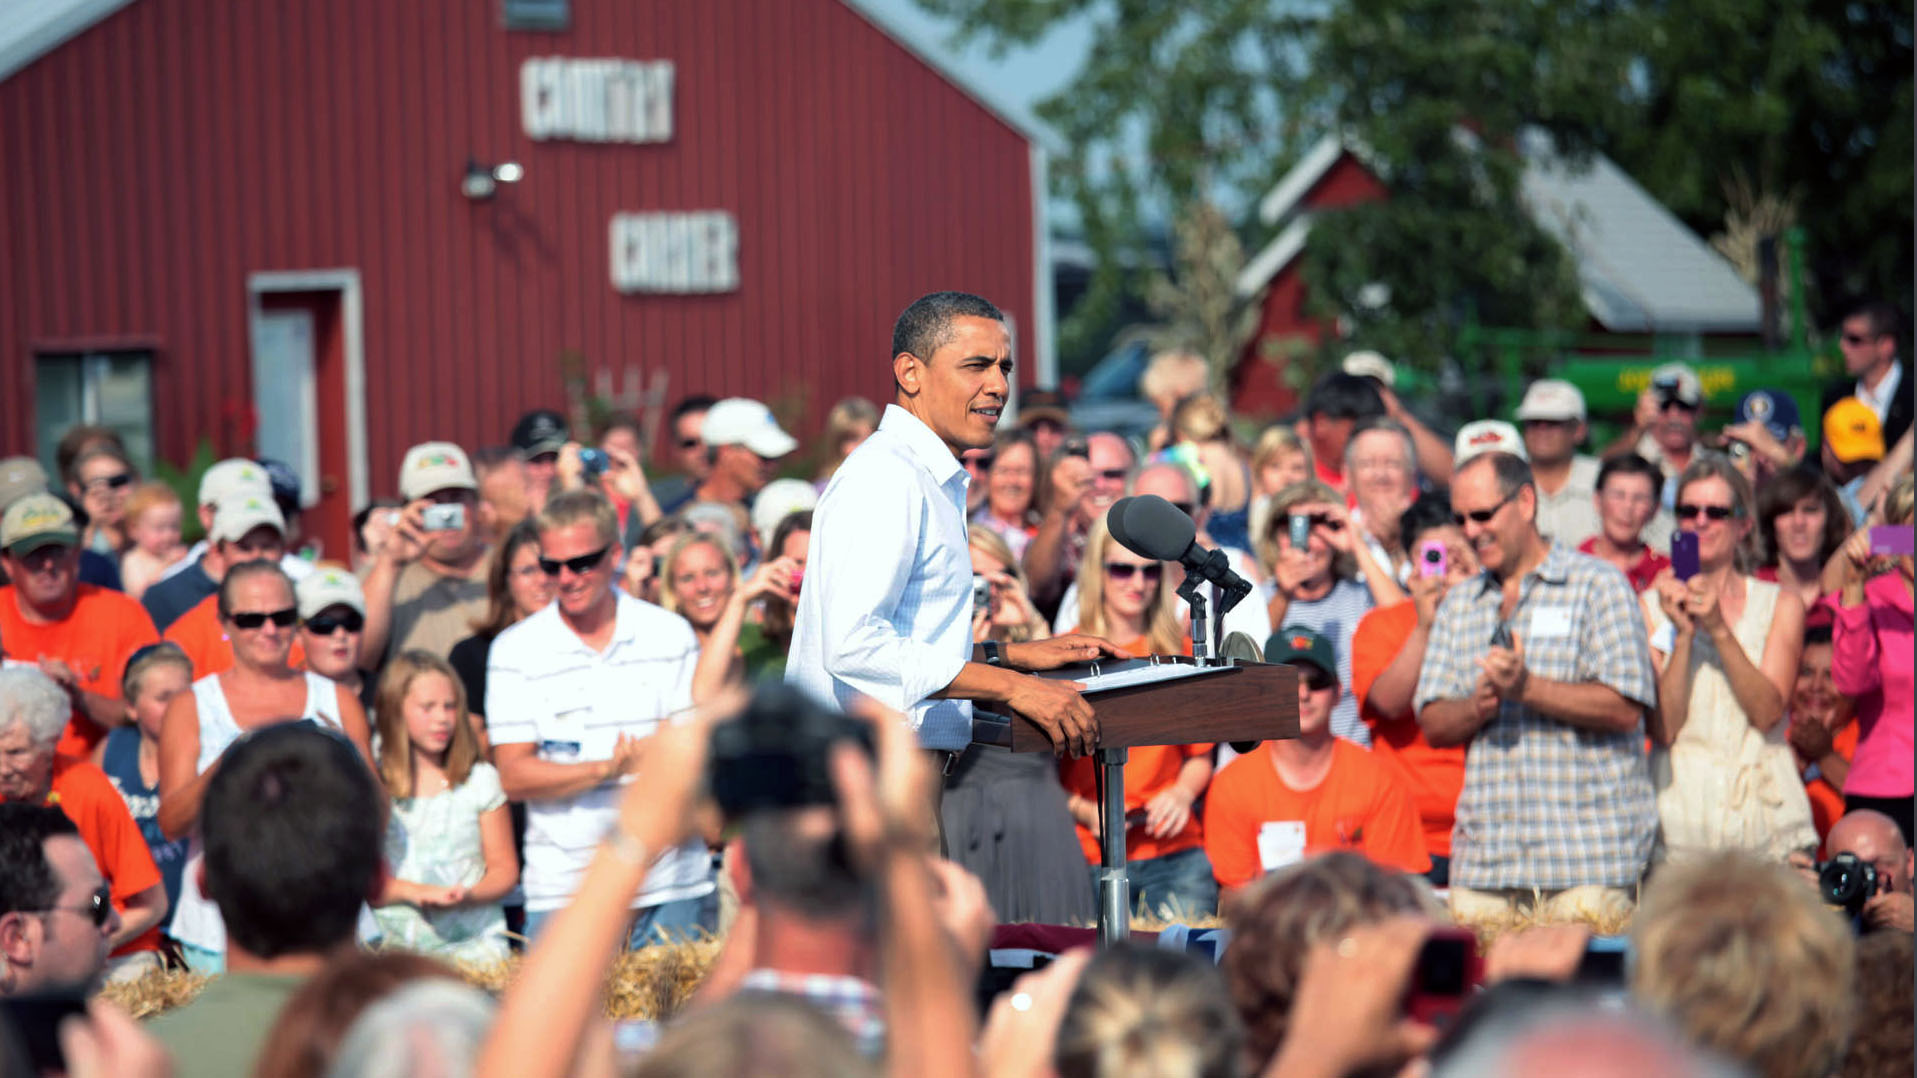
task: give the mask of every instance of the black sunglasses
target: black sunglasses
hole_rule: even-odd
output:
[[[538,566],[547,576],[558,576],[562,568],[568,569],[575,575],[581,575],[592,570],[602,562],[611,549],[609,544],[594,552],[563,560],[548,559],[542,555],[538,560]]]
[[[1474,510],[1463,513],[1453,513],[1452,519],[1456,526],[1463,527],[1467,519],[1480,524],[1486,524],[1505,506],[1515,499],[1517,492],[1506,496],[1493,506],[1487,509]]]
[[[132,483],[134,477],[129,473],[121,473],[105,477],[99,477],[85,482],[84,487],[90,491],[104,488],[109,489],[120,489]]]
[[[1315,667],[1308,667],[1298,666],[1302,682],[1310,692],[1320,692],[1328,690],[1336,686],[1337,682],[1334,677]]]
[[[703,445],[702,439],[698,438],[682,438],[677,441],[678,448],[682,450],[687,450],[699,448]]]
[[[1688,413],[1696,413],[1699,409],[1699,405],[1689,403],[1677,398],[1664,398],[1657,403],[1660,411],[1675,408]]]
[[[1142,565],[1108,562],[1104,567],[1108,577],[1116,581],[1128,581],[1136,574],[1142,573],[1144,579],[1148,581],[1159,580],[1162,574],[1162,565],[1155,563]]]
[[[995,460],[995,456],[987,454],[971,458],[967,461],[969,465],[976,468],[981,471],[989,470],[992,466]]]
[[[342,628],[349,633],[359,633],[363,630],[364,618],[357,612],[348,610],[338,615],[322,615],[307,619],[304,624],[307,631],[319,636],[330,636]]]
[[[268,612],[258,611],[229,613],[228,618],[236,628],[244,630],[257,630],[269,621],[279,628],[290,628],[298,622],[297,608],[292,607]]]
[[[1172,506],[1188,517],[1194,517],[1198,508],[1195,503],[1185,502],[1171,502]]]
[[[1723,521],[1739,515],[1734,507],[1715,505],[1700,505],[1688,503],[1680,503],[1675,508],[1675,516],[1681,520],[1693,520],[1701,515],[1715,521]]]
[[[52,912],[61,911],[74,913],[88,917],[95,928],[104,927],[112,912],[110,885],[103,883],[90,894],[87,905],[79,907],[53,906],[37,912]]]

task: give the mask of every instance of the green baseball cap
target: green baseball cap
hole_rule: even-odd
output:
[[[1310,663],[1336,680],[1339,674],[1331,642],[1325,636],[1310,628],[1293,625],[1279,629],[1268,638],[1265,647],[1265,658],[1268,663],[1282,664]]]

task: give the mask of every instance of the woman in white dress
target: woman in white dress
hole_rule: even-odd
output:
[[[159,826],[169,839],[192,835],[171,930],[195,972],[218,972],[224,967],[225,930],[216,906],[200,890],[197,879],[204,852],[197,833],[200,812],[209,778],[226,748],[247,731],[298,718],[332,727],[349,739],[370,764],[368,725],[363,708],[349,690],[318,674],[290,667],[287,661],[299,621],[293,584],[276,563],[261,561],[232,566],[222,580],[218,603],[218,618],[233,646],[235,665],[223,673],[202,677],[171,701],[161,726]]]
[[[1678,529],[1697,536],[1699,568],[1688,581],[1680,581],[1668,567],[1642,597],[1658,679],[1658,703],[1650,722],[1660,823],[1659,859],[1681,858],[1715,850],[1741,849],[1776,861],[1817,844],[1809,803],[1786,740],[1785,706],[1791,695],[1802,644],[1805,609],[1796,593],[1747,575],[1753,499],[1749,485],[1725,457],[1708,456],[1695,461],[1680,477],[1675,501]]]

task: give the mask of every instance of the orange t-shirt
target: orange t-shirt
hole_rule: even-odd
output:
[[[1407,600],[1369,611],[1358,624],[1351,642],[1352,687],[1361,717],[1373,732],[1372,753],[1397,775],[1421,820],[1426,850],[1433,856],[1449,857],[1456,805],[1464,782],[1467,745],[1440,748],[1431,746],[1410,709],[1399,715],[1384,715],[1370,707],[1369,696],[1373,683],[1394,660],[1416,626],[1416,603]]]
[[[46,803],[58,807],[72,820],[110,887],[113,907],[124,916],[127,899],[163,882],[138,826],[109,778],[97,767],[81,759],[56,754]],[[115,956],[158,948],[160,930],[156,925],[112,952]]]
[[[179,645],[192,662],[194,679],[231,670],[235,661],[231,643],[218,618],[218,595],[209,595],[171,624],[164,635],[165,639]],[[297,668],[305,666],[303,650],[296,636],[288,656],[288,665]]]
[[[121,679],[132,652],[159,639],[151,620],[141,604],[122,593],[81,582],[72,612],[58,623],[46,624],[29,623],[20,610],[20,600],[12,586],[0,587],[0,646],[7,657],[23,662],[58,658],[76,672],[80,689],[116,700],[121,699]],[[89,717],[75,711],[56,750],[61,754],[84,759],[105,736],[106,731]]]
[[[1266,822],[1301,821],[1304,825],[1306,855],[1340,849],[1358,851],[1380,865],[1412,873],[1425,873],[1430,867],[1416,814],[1393,772],[1353,742],[1332,740],[1333,764],[1316,789],[1296,791],[1281,781],[1270,755],[1270,745],[1234,760],[1215,777],[1208,792],[1204,820],[1205,848],[1220,886],[1227,888],[1242,886],[1265,872],[1258,848],[1259,831]]]
[[[1806,791],[1813,815],[1813,820],[1820,842],[1826,838],[1831,827],[1847,811],[1842,791],[1834,787],[1827,778],[1821,776],[1806,783]],[[1833,734],[1833,751],[1846,761],[1852,760],[1859,737],[1858,724],[1853,717]]]
[[[1128,813],[1141,808],[1175,782],[1186,760],[1212,753],[1214,746],[1210,743],[1170,746],[1142,746],[1130,748],[1124,769],[1126,809]],[[1152,839],[1142,826],[1127,829],[1127,862],[1166,856],[1203,845],[1203,831],[1199,813],[1194,811],[1182,831],[1163,839]],[[1060,780],[1068,792],[1097,802],[1097,766],[1093,757],[1068,758],[1060,764]],[[1087,863],[1097,865],[1102,861],[1098,842],[1089,829],[1075,825]],[[1114,645],[1135,658],[1152,654],[1145,637]],[[1188,640],[1178,654],[1187,654],[1191,650]]]

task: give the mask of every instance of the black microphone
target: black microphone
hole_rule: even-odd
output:
[[[1251,584],[1230,569],[1228,558],[1219,550],[1207,550],[1196,542],[1196,525],[1184,512],[1157,495],[1139,495],[1120,499],[1108,510],[1107,525],[1114,539],[1133,553],[1155,560],[1181,562],[1193,576],[1218,585],[1222,592],[1218,616],[1222,616],[1253,590]]]

